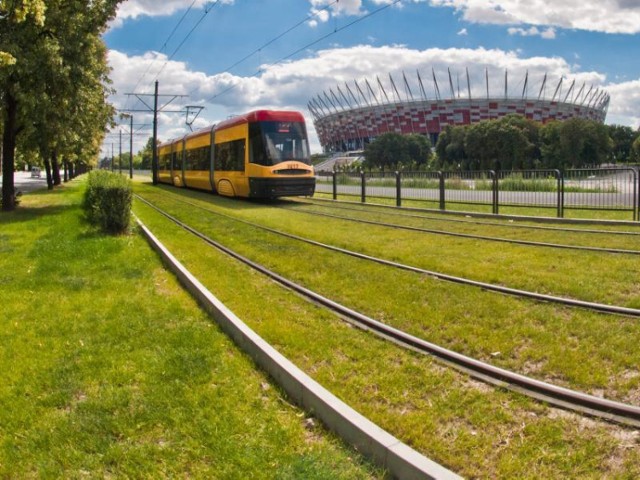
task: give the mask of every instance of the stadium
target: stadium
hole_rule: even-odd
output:
[[[552,81],[545,74],[535,82],[531,81],[528,72],[510,88],[508,71],[491,87],[489,71],[484,70],[481,81],[471,82],[468,68],[461,79],[460,74],[452,75],[450,68],[441,74],[440,83],[434,69],[426,82],[419,73],[409,79],[403,71],[394,78],[390,73],[383,83],[378,76],[373,80],[366,79],[335,86],[316,95],[307,103],[323,150],[327,153],[332,153],[359,150],[378,136],[387,132],[406,134],[414,133],[428,135],[434,145],[440,132],[448,125],[467,125],[486,120],[495,119],[514,113],[542,123],[579,117],[604,122],[610,98],[606,91],[583,82],[581,86],[564,78]]]

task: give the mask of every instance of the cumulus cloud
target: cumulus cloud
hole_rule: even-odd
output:
[[[185,62],[167,61],[166,55],[152,52],[138,57],[111,50],[108,59],[113,70],[112,80],[119,94],[111,98],[118,108],[142,108],[133,97],[128,98],[121,93],[131,92],[144,72],[149,72],[136,91],[151,93],[155,76],[162,66],[167,63],[159,77],[161,94],[183,94],[189,98],[177,99],[169,106],[178,111],[186,105],[201,105],[206,107],[193,127],[214,123],[233,115],[260,108],[296,109],[306,115],[312,151],[319,151],[320,147],[307,106],[311,98],[332,88],[337,96],[337,84],[344,90],[345,81],[355,90],[354,79],[366,91],[366,79],[377,96],[383,95],[378,86],[378,78],[390,97],[397,95],[390,84],[388,73],[392,73],[399,96],[404,99],[409,95],[421,98],[416,71],[420,72],[427,97],[434,98],[438,89],[441,97],[468,96],[467,67],[473,96],[486,95],[487,81],[491,96],[504,96],[505,71],[509,71],[507,81],[509,96],[525,95],[536,98],[539,94],[551,98],[563,77],[558,96],[568,95],[571,82],[575,81],[572,98],[584,83],[586,92],[591,84],[596,88],[605,88],[611,95],[608,122],[638,126],[640,107],[640,79],[622,83],[610,83],[604,75],[595,71],[581,71],[574,65],[559,57],[523,57],[517,52],[481,48],[469,49],[454,48],[417,50],[402,46],[382,46],[361,45],[348,48],[329,48],[302,59],[271,66],[263,65],[258,76],[245,77],[224,73],[211,75],[191,70]],[[166,140],[188,132],[184,115],[166,112],[159,117],[159,137]],[[134,113],[136,120],[151,122],[150,114]],[[403,70],[406,74],[410,91],[404,85]],[[544,74],[549,78],[543,88]],[[528,75],[526,87],[524,81],[526,71]],[[432,81],[435,73],[438,86]]]
[[[362,0],[341,0],[337,2],[334,0],[309,0],[313,10],[319,10],[330,6],[330,10],[336,15],[359,15],[363,13],[362,6]]]
[[[561,2],[554,0],[530,0],[526,2],[519,0],[429,0],[432,6],[453,8],[462,14],[463,19],[470,22],[481,23],[512,25],[523,24],[555,27],[612,33],[634,34],[640,32],[640,3],[636,0],[565,0]]]
[[[516,27],[512,27],[508,28],[509,35],[532,36],[539,36],[545,39],[553,39],[557,36],[554,28],[550,27],[544,30],[539,30],[537,27],[533,26],[527,29]]]
[[[315,28],[321,23],[326,23],[330,19],[332,15],[338,17],[338,16],[361,15],[366,12],[362,9],[362,0],[344,0],[340,1],[332,0],[309,0],[311,7],[310,15],[312,18],[306,23],[311,27]]]
[[[608,123],[614,123],[632,126],[635,128],[640,128],[640,79],[636,80],[609,84],[604,87],[611,96],[611,101],[608,113]]]
[[[135,19],[140,16],[169,16],[180,10],[186,10],[193,4],[192,8],[196,9],[200,9],[210,3],[210,0],[164,0],[160,2],[156,0],[128,0],[121,3],[118,9],[116,17],[111,26],[112,28],[116,28],[122,25],[125,20],[130,19]],[[220,0],[220,4],[233,4],[235,0]]]

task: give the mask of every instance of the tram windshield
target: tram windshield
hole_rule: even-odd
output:
[[[263,121],[265,122],[249,123],[250,162],[256,164],[267,166],[275,165],[284,161],[293,160],[310,164],[310,159],[305,124],[300,122]]]

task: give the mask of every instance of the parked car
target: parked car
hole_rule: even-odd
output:
[[[35,166],[31,168],[31,178],[40,178],[41,176],[41,171],[39,167],[35,167]]]

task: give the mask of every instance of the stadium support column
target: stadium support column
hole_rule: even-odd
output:
[[[157,124],[158,102],[158,82],[156,79],[155,84],[154,98],[153,121],[153,134],[152,167],[153,185],[158,185],[158,167],[157,144]]]

